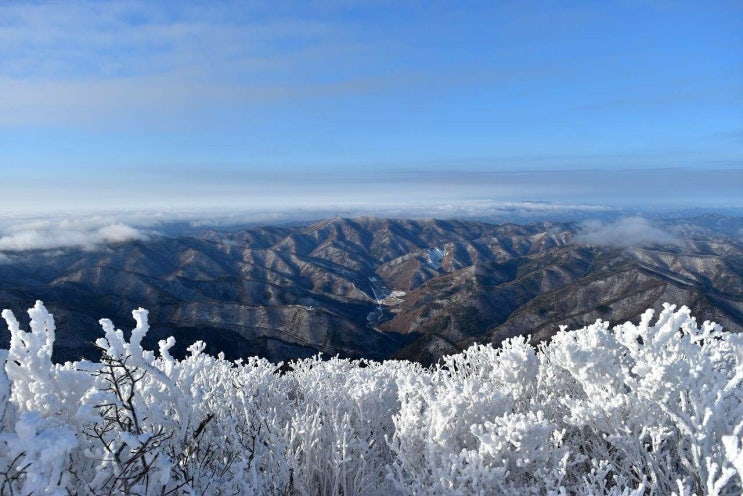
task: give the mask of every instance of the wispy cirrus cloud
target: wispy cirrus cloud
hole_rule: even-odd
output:
[[[66,124],[83,126],[156,116],[175,122],[187,115],[203,115],[216,106],[236,106],[281,100],[319,91],[348,91],[347,85],[336,88],[340,74],[325,74],[321,82],[317,76],[324,68],[350,66],[364,45],[345,36],[331,23],[279,11],[268,16],[262,3],[222,2],[205,5],[182,3],[175,9],[163,4],[137,1],[82,2],[16,2],[5,5],[0,13],[0,58],[3,62],[0,95],[0,125]]]
[[[77,79],[107,79],[170,74],[184,77],[218,79],[222,77],[254,74],[267,70],[290,69],[305,56],[311,56],[318,45],[331,40],[329,24],[285,13],[269,16],[260,14],[260,8],[244,2],[221,2],[208,5],[183,2],[176,9],[164,4],[138,1],[113,1],[104,3],[85,0],[77,2],[14,2],[3,6],[0,34],[0,51],[5,61],[3,72],[21,78],[62,80]],[[41,51],[49,56],[42,59],[35,58]],[[283,47],[293,43],[295,48],[289,51]]]
[[[353,21],[342,12],[380,8],[380,2],[319,2],[295,3],[224,1],[207,3],[178,2],[177,6],[135,0],[100,2],[84,0],[77,2],[14,2],[3,6],[0,19],[0,126],[64,125],[91,128],[165,123],[177,127],[189,119],[203,119],[220,111],[261,108],[266,106],[391,91],[462,87],[487,83],[490,87],[504,85],[556,69],[526,65],[508,68],[461,64],[452,59],[451,67],[418,67],[404,62],[409,43],[400,39],[400,33],[386,32],[383,37]]]

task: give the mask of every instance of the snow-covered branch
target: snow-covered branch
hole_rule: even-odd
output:
[[[406,362],[373,363],[316,357],[293,363],[291,372],[281,374],[275,365],[255,357],[235,362],[203,354],[203,343],[194,343],[187,358],[176,361],[169,353],[174,338],[161,341],[158,356],[140,345],[149,328],[145,309],[132,312],[137,324],[128,340],[110,321],[101,320],[104,334],[97,342],[103,354],[100,362],[51,363],[55,321],[39,301],[30,311],[30,332],[23,331],[11,311],[1,313],[11,332],[10,350],[0,350],[0,494],[152,494],[443,495],[456,494],[737,495],[743,491],[743,338],[706,321],[700,327],[687,309],[666,305],[654,323],[652,309],[644,314],[639,324],[625,323],[612,328],[602,321],[576,331],[561,330],[550,343],[535,348],[523,336],[507,341],[498,349],[478,344],[430,369]]]

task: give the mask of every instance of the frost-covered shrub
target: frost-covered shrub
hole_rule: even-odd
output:
[[[277,366],[257,357],[234,362],[204,354],[204,343],[194,343],[183,361],[169,355],[175,339],[161,340],[157,354],[140,346],[148,330],[146,310],[133,311],[136,324],[129,340],[110,321],[102,320],[103,336],[96,342],[102,352],[101,362],[51,363],[55,323],[39,301],[30,312],[30,333],[22,330],[10,311],[2,312],[11,332],[10,350],[0,350],[0,494],[220,494],[293,495],[490,494],[737,495],[743,491],[743,339],[706,322],[699,327],[686,308],[667,305],[653,324],[653,311],[645,312],[638,326],[627,322],[612,329],[603,321],[576,331],[561,330],[550,343],[534,348],[522,336],[507,341],[498,349],[478,344],[430,369],[406,362],[365,363],[317,357],[296,362],[289,374],[277,374]]]
[[[398,408],[396,379],[398,368],[391,364],[370,363],[367,367],[360,367],[358,362],[334,359],[325,362],[316,358],[297,362],[291,375],[294,402],[287,433],[289,441],[289,459],[293,472],[297,493],[305,495],[345,494],[388,494],[392,487],[385,478],[387,465],[393,459],[385,438],[393,432],[392,416]]]
[[[400,392],[401,408],[394,418],[396,430],[391,442],[397,456],[392,465],[394,479],[400,491],[416,494],[457,494],[504,493],[511,487],[518,488],[517,492],[545,481],[547,475],[541,468],[561,461],[556,425],[542,411],[531,409],[537,385],[539,362],[534,348],[528,345],[525,338],[519,337],[507,341],[497,350],[489,346],[476,345],[459,355],[448,357],[441,366],[428,373],[407,374],[401,378]]]
[[[8,423],[14,416],[11,412],[7,411],[11,408],[10,398],[11,394],[11,382],[5,371],[8,354],[8,350],[0,350],[0,433],[12,427]]]

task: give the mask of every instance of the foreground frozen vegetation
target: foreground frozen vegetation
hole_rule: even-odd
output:
[[[137,325],[128,339],[107,320],[100,321],[106,336],[96,342],[103,352],[101,363],[80,362],[57,365],[50,362],[55,329],[52,317],[39,301],[30,311],[30,332],[22,331],[11,311],[2,312],[11,333],[10,349],[0,351],[0,494],[297,494],[301,495],[486,494],[738,495],[743,490],[743,394],[743,339],[707,322],[699,328],[687,309],[667,305],[654,324],[648,310],[639,325],[627,323],[612,328],[601,322],[577,331],[560,331],[549,345],[533,348],[524,338],[513,338],[499,349],[476,345],[431,370],[406,362],[362,363],[337,359],[300,361],[287,375],[275,374],[276,366],[257,357],[235,363],[204,354],[201,342],[192,345],[185,360],[174,360],[168,352],[175,340],[161,341],[158,354],[143,349],[140,342],[148,330],[146,310],[133,311]]]

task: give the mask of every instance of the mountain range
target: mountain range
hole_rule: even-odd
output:
[[[531,335],[533,341],[548,340],[563,324],[575,329],[602,319],[616,323],[637,319],[646,308],[660,309],[664,301],[687,305],[699,319],[715,321],[731,331],[740,332],[743,327],[743,219],[710,215],[659,221],[657,228],[668,235],[656,242],[615,246],[585,235],[585,224],[542,222],[525,225],[448,220],[409,220],[373,218],[331,219],[310,224],[224,229],[197,229],[183,235],[152,236],[95,249],[38,250],[19,252],[0,265],[0,307],[13,309],[18,316],[40,298],[54,315],[57,325],[54,359],[60,361],[99,357],[93,343],[102,333],[97,319],[107,317],[124,330],[132,328],[131,309],[147,307],[152,328],[145,345],[156,349],[157,341],[173,334],[178,342],[172,354],[182,354],[195,340],[205,340],[208,352],[234,359],[256,354],[277,361],[317,354],[379,360],[393,358],[406,359],[428,364],[477,342],[496,344],[515,335]],[[0,348],[8,348],[8,331],[0,329]]]

